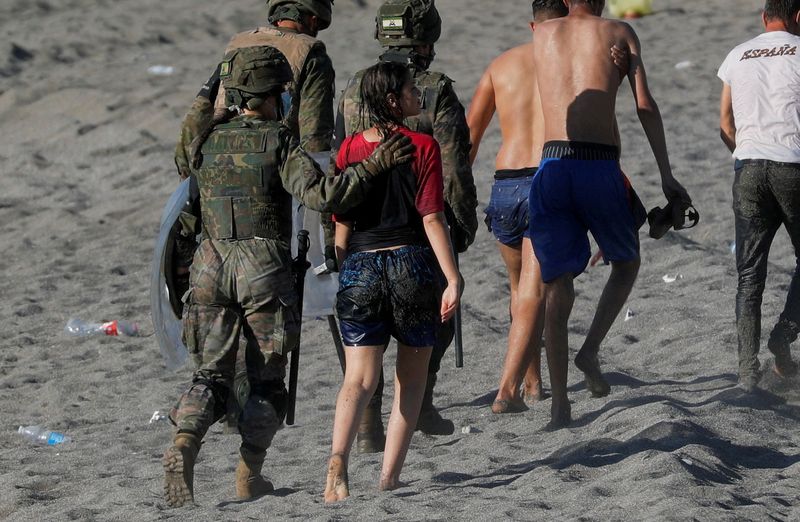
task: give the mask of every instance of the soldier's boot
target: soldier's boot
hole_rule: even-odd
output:
[[[266,450],[259,452],[253,452],[245,448],[240,448],[240,458],[236,470],[236,498],[242,500],[247,500],[259,497],[274,491],[274,487],[272,483],[261,476],[261,472],[265,457]]]
[[[427,377],[427,381],[421,409],[417,423],[416,430],[431,435],[450,435],[454,433],[454,423],[451,421],[442,417],[433,404],[433,394],[437,379],[437,373],[429,373]]]
[[[382,403],[382,394],[376,393],[368,404],[358,428],[357,437],[357,449],[360,454],[373,453],[378,453],[384,451],[385,443],[385,439],[384,428],[381,415]]]
[[[162,462],[165,474],[164,481],[164,496],[168,505],[172,507],[180,507],[187,503],[193,503],[193,470],[200,447],[200,439],[192,433],[177,433],[174,438],[173,445],[165,451]]]

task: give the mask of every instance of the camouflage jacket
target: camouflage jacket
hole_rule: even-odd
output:
[[[289,128],[280,122],[264,120],[257,117],[241,116],[216,127],[202,146],[203,161],[196,173],[200,191],[203,227],[213,239],[244,239],[258,234],[253,231],[272,231],[267,237],[290,241],[292,213],[290,193],[310,209],[329,212],[344,212],[365,200],[372,176],[360,163],[348,168],[340,176],[332,177],[326,176],[293,136]]]
[[[235,35],[228,44],[226,51],[247,46],[270,45],[280,50],[289,60],[295,79],[290,88],[293,100],[292,108],[285,121],[306,151],[317,152],[330,150],[334,120],[333,112],[335,75],[331,61],[322,42],[311,37],[288,30],[271,27],[263,27]],[[190,145],[194,139],[211,121],[215,108],[224,110],[225,102],[224,88],[220,88],[218,96],[211,100],[202,96],[197,96],[183,121],[175,153],[175,161],[180,177],[185,178],[190,174],[191,156]]]
[[[478,227],[476,210],[478,205],[475,185],[469,160],[470,138],[464,110],[452,86],[452,80],[442,73],[412,68],[415,83],[422,95],[422,114],[406,120],[405,124],[412,130],[432,135],[440,145],[442,157],[444,182],[444,197],[448,207],[448,220],[451,227],[457,228],[462,238],[459,244],[454,245],[459,252],[463,252],[473,241]],[[339,100],[334,141],[334,154],[345,137],[364,130],[370,126],[368,120],[361,115],[360,85],[365,71],[361,70],[349,81]]]

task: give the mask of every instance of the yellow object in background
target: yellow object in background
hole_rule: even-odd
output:
[[[610,12],[613,16],[623,18],[636,18],[647,15],[652,14],[652,0],[608,0],[608,7]]]

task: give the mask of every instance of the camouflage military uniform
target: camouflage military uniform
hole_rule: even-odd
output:
[[[238,48],[267,45],[277,48],[286,56],[292,69],[294,80],[290,85],[290,93],[292,97],[292,108],[285,121],[307,152],[320,152],[330,150],[334,123],[333,107],[335,74],[331,61],[322,42],[311,37],[288,29],[269,27],[261,27],[254,30],[237,34],[229,42],[225,52]],[[219,87],[219,95],[212,88],[201,90],[184,119],[175,153],[175,161],[179,174],[185,178],[190,174],[191,143],[211,121],[215,111],[223,111],[225,107],[224,88]]]
[[[203,163],[195,172],[200,190],[204,239],[195,254],[183,318],[185,343],[200,368],[194,374],[192,385],[172,411],[172,418],[180,432],[189,432],[201,438],[210,426],[224,415],[229,394],[235,393],[241,408],[238,425],[244,443],[258,451],[268,447],[285,413],[286,390],[283,383],[287,353],[295,347],[299,325],[290,261],[291,201],[292,194],[311,209],[330,212],[348,209],[364,199],[371,174],[361,165],[350,167],[346,176],[327,177],[297,143],[288,128],[277,122],[243,116],[216,127],[202,147]],[[232,389],[240,331],[245,335],[249,385],[248,393]]]

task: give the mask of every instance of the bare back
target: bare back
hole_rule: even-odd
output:
[[[537,71],[537,80],[545,124],[544,141],[563,140],[618,145],[618,139],[615,127],[615,104],[619,83],[619,72],[608,50],[615,45],[622,49],[629,49],[629,43],[624,24],[594,16],[570,15],[564,18],[554,19],[537,26],[533,55],[533,64]]]
[[[489,68],[495,96],[496,112],[498,116],[502,138],[502,144],[496,158],[496,169],[519,169],[538,166],[544,141],[544,121],[541,114],[538,86],[536,82],[536,74],[532,58],[533,44],[529,43],[511,49],[496,59]]]

